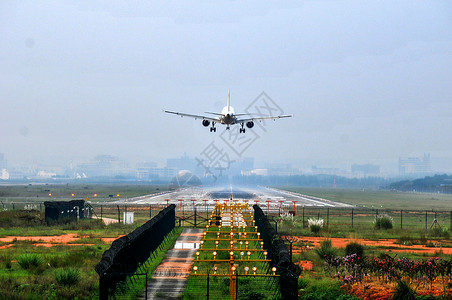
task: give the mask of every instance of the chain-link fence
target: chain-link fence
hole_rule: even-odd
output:
[[[252,299],[282,299],[279,289],[279,276],[267,275],[263,276],[243,275],[227,276],[223,275],[219,276],[213,274],[209,274],[204,276],[195,276],[193,275],[189,277],[184,295],[184,299],[210,299],[214,300],[221,299],[235,299],[239,300]]]
[[[452,211],[404,209],[402,210],[349,207],[351,208],[328,207],[296,206],[286,206],[268,209],[267,204],[261,203],[260,206],[264,214],[274,217],[290,213],[298,220],[305,224],[309,218],[323,219],[326,226],[357,228],[364,226],[371,226],[377,217],[385,215],[392,218],[394,228],[413,230],[428,230],[435,226],[438,226],[452,230]],[[124,213],[134,213],[134,223],[143,224],[150,219],[167,206],[167,203],[138,204],[126,203],[117,204],[115,203],[95,203],[91,202],[93,218],[100,218],[105,220],[109,223],[124,222]],[[210,213],[214,207],[212,203],[195,203],[188,201],[182,202],[176,204],[176,225],[193,227],[205,226]],[[4,201],[0,203],[0,210],[14,210],[45,211],[44,202],[6,202]]]
[[[317,207],[297,207],[295,213],[295,217],[305,225],[309,218],[318,219],[323,219],[325,226],[338,227],[342,226],[354,228],[359,228],[365,226],[372,226],[376,219],[380,217],[386,216],[392,219],[393,228],[416,230],[428,230],[436,226],[452,229],[452,211],[415,210],[411,209],[402,210],[380,209],[352,208],[339,208]]]

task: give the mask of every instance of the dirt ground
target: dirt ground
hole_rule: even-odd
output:
[[[386,248],[381,248],[382,251],[391,252],[404,252],[421,253],[434,254],[440,251],[448,255],[452,255],[452,247],[443,247],[444,242],[436,240],[429,240],[433,244],[437,246],[433,247],[427,247],[424,245],[406,245],[398,244],[396,239],[381,239],[377,241],[375,240],[362,239],[340,238],[330,238],[330,239],[334,248],[345,248],[348,243],[352,242],[356,242],[363,245],[369,246],[388,247]],[[323,237],[292,237],[291,235],[290,239],[295,239],[296,242],[307,244],[311,244],[315,247],[319,247],[321,241],[327,239]],[[295,248],[294,253],[299,253],[305,249]]]
[[[0,249],[4,249],[13,246],[15,241],[32,241],[34,246],[50,247],[63,244],[63,245],[76,246],[93,246],[94,244],[79,243],[81,244],[73,243],[86,236],[80,236],[71,233],[71,234],[60,235],[56,236],[11,236],[0,238],[0,242],[7,243],[7,244],[0,246]],[[112,238],[99,238],[106,243],[111,243],[118,238],[122,236],[122,235]]]

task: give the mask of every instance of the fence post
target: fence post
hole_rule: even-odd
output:
[[[196,204],[194,207],[194,227],[197,227],[197,213]],[[232,225],[230,226],[233,226],[233,222]]]
[[[428,212],[426,209],[425,216],[425,230],[427,230],[428,224],[427,226],[428,220]]]
[[[403,210],[401,210],[400,213],[400,220],[401,222],[400,227],[402,230],[403,226]]]
[[[209,300],[209,270],[207,273],[207,292],[206,299]]]
[[[327,227],[329,227],[329,206],[327,209]]]
[[[146,276],[146,280],[145,295],[145,300],[149,299],[148,298],[148,276],[147,271],[146,269],[145,278]]]
[[[120,209],[119,205],[117,205],[118,215],[118,223],[120,223]]]
[[[305,207],[303,204],[302,213],[302,228],[305,228]]]
[[[354,223],[354,209],[352,208],[351,214],[352,220],[351,226],[353,229]]]
[[[152,204],[150,204],[149,209],[149,219],[152,219]]]

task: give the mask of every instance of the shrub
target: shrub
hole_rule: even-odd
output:
[[[340,282],[334,281],[327,279],[323,279],[321,280],[313,280],[301,294],[299,299],[308,300],[329,299],[340,300],[359,299],[353,296],[344,294],[344,293],[340,288]]]
[[[42,259],[39,255],[31,253],[25,253],[27,254],[20,255],[17,260],[19,265],[24,269],[36,268],[40,265],[42,264]]]
[[[317,219],[309,218],[307,221],[307,225],[311,230],[311,232],[316,233],[320,232],[323,227],[324,223],[323,219]]]
[[[398,281],[394,294],[392,299],[397,300],[415,300],[416,298],[415,292],[409,285],[409,284],[404,281]]]
[[[335,248],[332,247],[332,244],[330,239],[324,239],[320,244],[320,248],[316,249],[315,250],[315,251],[321,259],[328,259],[332,257],[336,256],[337,252]]]
[[[58,283],[62,285],[69,286],[71,286],[77,284],[80,278],[80,273],[78,269],[75,269],[69,268],[67,269],[60,269],[55,271],[55,278]]]
[[[385,214],[383,214],[377,216],[375,222],[375,228],[378,229],[385,229],[383,230],[392,229],[393,227],[393,218]]]
[[[350,242],[352,243],[347,244],[345,250],[345,255],[348,256],[354,254],[356,254],[358,258],[358,259],[362,259],[364,255],[364,248],[361,244],[354,242]]]

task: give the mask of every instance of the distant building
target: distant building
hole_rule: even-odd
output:
[[[91,162],[87,163],[79,164],[76,168],[76,173],[81,174],[86,174],[86,177],[90,178],[95,177],[104,177],[125,176],[132,175],[134,171],[130,169],[127,162],[116,157],[108,155],[97,155]]]
[[[183,157],[177,158],[168,158],[167,161],[167,168],[169,168],[181,170],[188,170],[192,172],[196,170],[197,165],[197,161],[196,160],[189,157],[184,153]]]
[[[178,173],[178,169],[176,168],[161,167],[157,167],[157,163],[151,162],[146,162],[142,163],[138,163],[135,171],[135,175],[138,180],[147,180],[167,178],[171,178],[175,177]]]
[[[430,154],[423,154],[425,155],[421,158],[422,157],[417,157],[399,158],[399,175],[406,175],[415,174],[419,175],[431,173],[431,169]]]
[[[5,169],[7,169],[7,162],[4,157],[4,154],[2,153],[0,153],[0,170]]]
[[[344,175],[345,173],[345,172],[338,168],[324,168],[313,166],[312,167],[312,174],[315,175]]]
[[[357,164],[353,164],[351,167],[351,171],[352,175],[357,176],[362,176],[362,177],[379,175],[380,173],[380,167],[379,165],[367,164],[361,165]]]
[[[3,180],[8,180],[10,177],[9,172],[5,169],[1,169],[0,172],[0,179]]]

